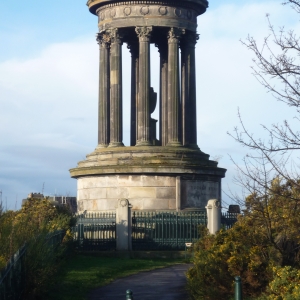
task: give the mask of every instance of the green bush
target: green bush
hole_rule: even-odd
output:
[[[205,299],[209,300],[220,299],[231,299],[234,292],[234,276],[241,276],[243,284],[243,291],[245,296],[250,297],[257,297],[266,286],[270,277],[268,265],[268,248],[264,249],[260,247],[261,238],[260,231],[253,228],[250,230],[244,220],[240,220],[235,226],[227,231],[221,230],[215,235],[210,235],[202,229],[202,237],[194,247],[194,254],[193,267],[187,272],[188,288],[193,299]]]
[[[75,219],[69,211],[63,207],[55,207],[51,202],[46,199],[28,199],[19,211],[7,211],[0,216],[0,270],[4,267],[11,256],[21,247],[26,243],[26,252],[25,267],[26,273],[25,292],[21,299],[42,299],[47,289],[51,284],[60,265],[61,258],[69,246],[72,239],[71,228],[74,225]],[[63,230],[65,234],[62,244],[52,245],[51,235],[58,230]]]
[[[258,300],[296,300],[300,299],[300,270],[293,268],[290,266],[286,266],[284,267],[273,267],[272,270],[273,274],[273,278],[270,282],[265,293]]]

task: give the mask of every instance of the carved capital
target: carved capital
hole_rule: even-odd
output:
[[[152,26],[144,26],[142,27],[136,27],[135,30],[138,36],[139,40],[139,41],[143,41],[146,42],[150,40],[152,30]]]
[[[111,42],[111,43],[115,43],[122,44],[122,37],[123,37],[120,32],[118,28],[111,28],[106,31],[110,38]]]
[[[105,32],[101,32],[96,34],[96,40],[100,47],[106,48],[110,48],[109,47],[111,40],[110,35]]]
[[[198,34],[195,32],[189,32],[184,35],[184,42],[187,46],[191,47],[195,47],[196,44],[199,39],[199,34]]]
[[[185,30],[180,28],[174,28],[172,27],[168,33],[167,39],[168,37],[168,43],[179,43],[179,40],[184,33],[185,35]]]

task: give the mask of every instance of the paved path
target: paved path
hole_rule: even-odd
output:
[[[185,290],[186,279],[185,272],[192,266],[188,264],[182,264],[164,268],[140,273],[116,280],[109,285],[96,289],[91,292],[88,298],[90,300],[126,300],[126,289],[132,289],[134,300],[151,300],[155,299],[160,300],[185,300],[189,299],[188,295]]]

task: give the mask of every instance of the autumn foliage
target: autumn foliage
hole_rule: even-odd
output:
[[[204,234],[204,236],[195,246],[194,266],[187,273],[189,289],[194,299],[233,299],[233,280],[235,276],[241,276],[243,285],[243,292],[247,299],[297,299],[300,292],[300,276],[297,275],[300,271],[300,188],[288,182],[281,182],[277,177],[272,183],[270,188],[263,197],[258,197],[255,193],[246,198],[246,209],[243,215],[239,216],[238,220],[230,230],[221,230],[215,235]],[[202,227],[202,231],[207,230]]]
[[[75,220],[70,211],[63,207],[56,206],[50,201],[46,199],[28,199],[19,211],[6,211],[0,215],[0,270],[5,267],[7,262],[17,250],[25,244],[27,249],[25,258],[26,280],[26,288],[22,299],[40,299],[49,286],[60,264],[61,259],[69,245],[71,240],[71,227]],[[52,245],[49,241],[52,234],[61,229],[65,232],[62,244],[58,245],[53,249]]]

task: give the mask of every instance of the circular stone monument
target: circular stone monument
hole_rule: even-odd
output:
[[[70,170],[71,176],[78,180],[78,212],[107,211],[115,209],[119,199],[126,198],[134,210],[168,210],[203,209],[209,199],[221,199],[221,180],[225,175],[226,170],[218,167],[217,162],[209,160],[209,156],[201,151],[197,145],[195,46],[198,39],[197,29],[197,17],[205,12],[209,2],[204,0],[156,1],[133,1],[89,0],[87,4],[91,13],[97,15],[99,31],[97,35],[100,51],[99,109],[98,130],[98,147],[83,161],[79,162],[77,167]],[[157,94],[150,85],[150,43],[157,47],[160,54],[160,87],[158,92],[159,120],[159,133],[156,129],[157,120],[151,118],[151,114],[156,108]],[[131,99],[122,99],[122,44],[127,44],[132,56],[131,65]],[[123,100],[131,109],[130,147],[125,147],[122,138],[122,110]]]

